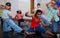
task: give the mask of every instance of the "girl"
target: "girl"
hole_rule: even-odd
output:
[[[53,35],[51,32],[47,31],[40,26],[39,24],[42,24],[44,26],[48,26],[45,24],[44,23],[41,19],[40,16],[41,18],[42,11],[41,10],[37,10],[34,16],[31,16],[26,13],[25,15],[28,16],[32,17],[32,19],[30,29],[27,30],[26,34],[28,35],[35,34],[35,31],[37,31],[41,33],[45,33],[49,35]]]
[[[18,19],[18,25],[21,27],[20,23],[23,22],[23,16],[21,10],[20,10],[18,11],[17,12],[16,17],[15,17],[17,21]]]

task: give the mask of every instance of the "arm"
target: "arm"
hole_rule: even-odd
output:
[[[25,13],[25,16],[29,17],[33,17],[33,15],[29,14],[27,13],[29,12]]]
[[[49,24],[45,24],[41,19],[41,23],[44,27],[49,26]]]
[[[47,7],[54,5],[52,4],[55,4],[55,1],[52,1],[46,4]]]
[[[51,3],[52,2],[50,2],[46,4],[46,5],[48,8]]]
[[[11,13],[9,13],[8,15],[11,19],[15,19],[13,18]]]

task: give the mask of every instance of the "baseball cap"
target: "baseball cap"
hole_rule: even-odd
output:
[[[6,3],[7,6],[11,6],[11,3],[9,2]]]
[[[56,5],[60,7],[60,2],[58,1],[57,0]]]

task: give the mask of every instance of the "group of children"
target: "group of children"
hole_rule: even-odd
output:
[[[36,11],[35,9],[33,11],[34,12],[34,15],[28,15],[28,13],[25,14],[25,16],[32,17],[31,24],[30,28],[26,31],[24,29],[21,28],[21,26],[20,26],[20,22],[25,21],[23,20],[23,15],[21,13],[22,13],[21,10],[18,10],[15,19],[18,20],[18,25],[14,23],[14,21],[12,19],[14,19],[14,18],[12,18],[11,12],[10,12],[11,10],[10,9],[11,9],[11,3],[8,2],[5,4],[5,9],[3,10],[3,13],[2,13],[2,19],[3,19],[3,31],[4,33],[11,32],[12,31],[12,28],[15,32],[17,32],[17,33],[23,33],[29,35],[35,34],[36,31],[40,33],[46,33],[47,35],[54,36],[55,35],[56,36],[56,33],[58,33],[59,30],[60,28],[60,6],[57,5],[57,3],[53,1],[49,3],[46,5],[48,9],[48,15],[47,15],[47,19],[45,19],[45,17],[43,16],[44,11],[40,8],[40,4],[38,2]],[[43,27],[46,27],[49,26],[50,24],[52,25],[52,31],[50,32],[50,31],[48,31],[45,29]],[[42,25],[43,27],[41,27]],[[19,25],[19,26],[18,26]],[[20,26],[20,27],[19,27]]]

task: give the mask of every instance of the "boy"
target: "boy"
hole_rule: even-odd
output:
[[[5,5],[5,9],[4,9],[2,14],[3,24],[3,30],[6,34],[6,32],[11,32],[13,30],[10,28],[14,28],[12,29],[18,33],[22,33],[23,31],[23,29],[19,27],[19,26],[15,24],[11,18],[12,18],[11,12],[10,11],[11,7],[11,3],[7,2]]]
[[[48,10],[49,11],[47,19],[52,22],[52,28],[53,26],[52,31],[55,35],[54,37],[57,38],[56,34],[58,31],[58,23],[59,19],[58,14],[57,7],[54,1],[51,2],[47,4]]]

